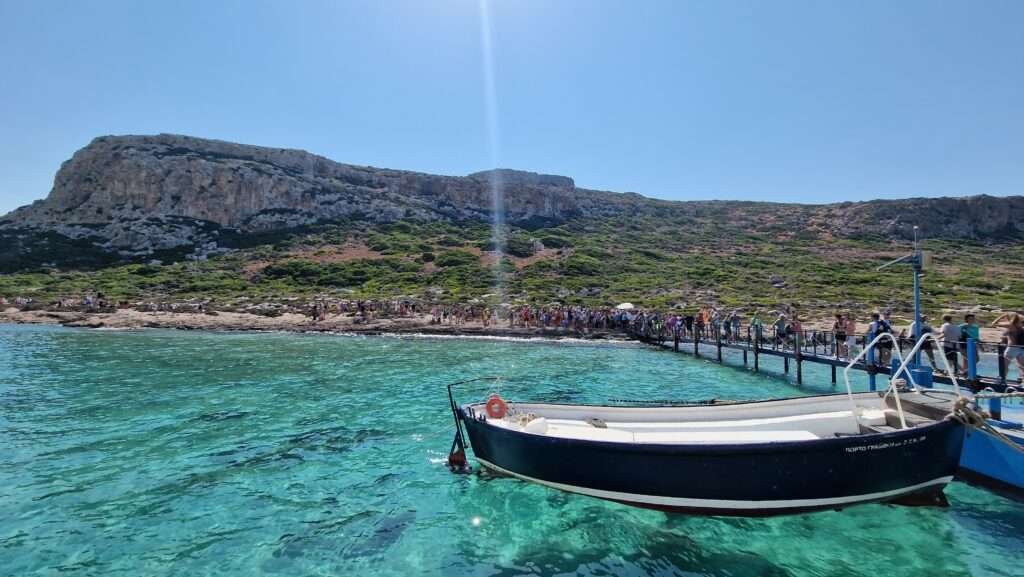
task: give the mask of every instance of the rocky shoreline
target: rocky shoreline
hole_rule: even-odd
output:
[[[470,337],[543,338],[570,338],[594,340],[630,340],[624,332],[611,330],[592,330],[584,332],[566,329],[527,327],[509,327],[504,323],[485,325],[478,321],[468,321],[461,324],[433,324],[429,314],[364,319],[354,314],[329,315],[324,321],[312,321],[309,315],[286,313],[275,316],[265,316],[251,313],[220,311],[214,313],[192,312],[140,311],[133,309],[117,309],[107,312],[42,310],[25,310],[12,307],[0,311],[0,324],[45,324],[79,328],[133,330],[152,328],[167,329],[217,331],[244,331],[344,333],[370,335],[412,335]],[[1002,329],[982,326],[981,339],[987,342],[997,342],[1002,336]],[[804,322],[805,328],[828,329],[829,320]],[[860,328],[866,331],[868,325],[861,323]]]
[[[484,326],[478,322],[469,322],[459,325],[430,323],[430,315],[363,319],[357,316],[334,315],[316,323],[307,315],[287,313],[274,317],[234,312],[201,313],[195,312],[147,312],[130,309],[119,309],[109,312],[54,311],[44,310],[22,310],[12,307],[0,312],[0,324],[43,324],[82,328],[133,330],[149,328],[218,331],[249,331],[347,333],[373,335],[384,334],[442,336],[476,336],[522,338],[572,338],[602,340],[627,340],[627,336],[622,332],[601,330],[582,332],[573,330],[512,327],[497,325]]]

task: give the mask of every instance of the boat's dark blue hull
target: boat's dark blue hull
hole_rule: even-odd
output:
[[[718,515],[774,515],[826,509],[838,509],[859,503],[901,500],[916,496],[938,496],[956,472],[964,437],[964,426],[951,420],[890,433],[793,442],[723,445],[681,445],[621,443],[570,439],[531,434],[488,425],[460,411],[476,458],[487,468],[563,490],[655,509]]]

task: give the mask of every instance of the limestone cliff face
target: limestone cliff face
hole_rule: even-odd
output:
[[[266,230],[353,216],[375,221],[409,218],[489,219],[493,204],[490,187],[495,180],[503,186],[506,218],[511,222],[533,219],[561,220],[578,214],[577,192],[571,178],[510,171],[474,174],[468,177],[440,176],[341,164],[303,151],[260,147],[174,135],[99,137],[61,166],[48,199],[8,214],[5,220],[25,225],[70,229],[77,226],[125,228],[121,225],[138,226],[138,221],[176,217],[205,221],[245,231]]]
[[[214,252],[223,229],[242,233],[280,229],[345,218],[381,223],[401,219],[491,220],[493,208],[492,189],[497,185],[503,192],[504,219],[510,223],[554,223],[576,218],[615,216],[625,219],[639,212],[655,218],[684,215],[696,227],[703,220],[723,220],[755,228],[767,222],[783,225],[783,229],[804,230],[841,236],[879,235],[891,238],[910,238],[913,224],[920,224],[924,236],[997,241],[1024,237],[1024,198],[980,197],[883,201],[818,206],[741,202],[672,202],[576,188],[572,178],[502,169],[463,176],[443,176],[343,164],[304,151],[252,146],[162,133],[154,136],[109,136],[97,138],[61,166],[48,197],[0,218],[0,236],[31,241],[17,230],[53,233],[72,239],[84,239],[97,249],[137,256],[185,246]]]
[[[845,236],[871,234],[890,238],[913,239],[913,227],[918,225],[920,238],[964,239],[999,242],[1024,238],[1024,196],[998,197],[979,195],[970,197],[950,198],[918,198],[840,204],[821,207],[819,219],[830,224],[830,228]]]

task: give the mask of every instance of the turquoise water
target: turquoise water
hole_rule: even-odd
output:
[[[0,575],[350,575],[371,576],[456,575],[625,575],[818,576],[1021,575],[1020,553],[1024,548],[1024,506],[959,482],[947,489],[952,506],[945,510],[869,505],[843,511],[772,519],[732,519],[673,516],[561,493],[511,479],[449,474],[443,463],[453,432],[443,384],[469,376],[499,374],[509,378],[499,389],[505,397],[561,401],[598,401],[610,398],[763,398],[831,391],[827,369],[807,367],[809,385],[799,388],[780,378],[632,345],[272,334],[217,334],[161,331],[111,332],[0,325]],[[488,387],[463,393],[463,401],[484,396]],[[780,370],[779,363],[764,359],[766,369]]]

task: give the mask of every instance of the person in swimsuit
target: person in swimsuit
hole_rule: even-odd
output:
[[[847,356],[848,354],[844,349],[846,342],[846,333],[845,331],[846,325],[844,320],[842,314],[836,314],[832,329],[834,337],[834,344],[835,358],[842,358]]]
[[[1019,373],[1018,382],[1024,382],[1024,319],[1018,313],[1010,313],[999,316],[991,325],[1005,328],[1004,337],[1007,346],[1004,355],[1008,365],[1011,360],[1016,362]]]
[[[844,318],[845,320],[845,327],[844,331],[847,339],[845,351],[848,359],[854,357],[854,350],[856,346],[857,334],[857,326],[856,321],[852,313],[847,313]]]

